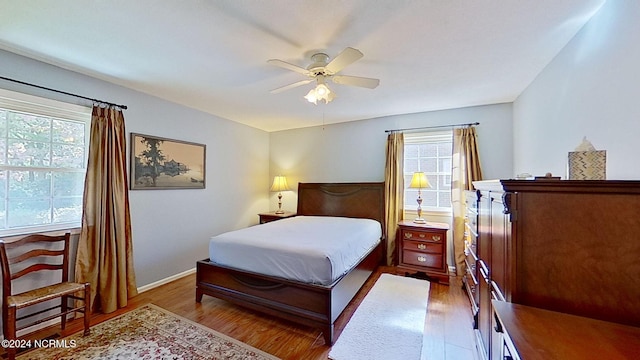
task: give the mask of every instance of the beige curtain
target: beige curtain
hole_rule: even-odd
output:
[[[404,191],[404,177],[403,173],[404,157],[404,135],[401,133],[393,132],[388,135],[386,154],[385,177],[385,222],[387,243],[386,254],[386,258],[387,265],[392,265],[397,264],[396,253],[396,237],[398,222],[402,219],[403,213]]]
[[[107,313],[112,312],[127,305],[128,298],[137,294],[133,263],[133,255],[126,168],[126,139],[124,118],[121,110],[93,106],[88,165],[85,181],[82,227],[78,247],[75,270],[77,282],[89,282],[91,286],[92,310]]]
[[[452,168],[452,192],[453,222],[453,240],[456,271],[458,275],[463,275],[465,270],[464,259],[464,238],[465,196],[464,191],[473,189],[473,181],[482,180],[482,172],[480,164],[475,127],[466,127],[454,129]]]

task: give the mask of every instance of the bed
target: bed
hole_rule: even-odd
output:
[[[382,227],[380,241],[367,252],[347,272],[341,272],[332,278],[314,281],[298,279],[287,279],[279,275],[267,274],[218,263],[206,259],[197,262],[196,289],[196,301],[201,302],[204,295],[216,297],[242,306],[304,325],[319,328],[322,333],[326,344],[331,345],[334,340],[334,322],[384,258],[386,246]],[[384,227],[384,183],[300,183],[298,189],[298,199],[297,214],[301,217],[336,217],[370,219],[375,220]],[[254,232],[269,224],[252,227]]]

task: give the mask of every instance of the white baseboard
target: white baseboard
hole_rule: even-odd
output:
[[[141,293],[152,289],[168,283],[173,281],[187,276],[192,274],[196,272],[196,268],[193,268],[188,270],[171,276],[152,283],[144,286],[138,287],[138,293]]]
[[[448,266],[449,270],[449,273],[453,275],[456,275],[457,274],[456,267],[454,266]]]
[[[29,327],[23,329],[16,332],[17,337],[20,337],[29,333],[33,332],[52,326],[57,326],[61,323],[61,319],[59,318],[54,318],[56,319],[52,319],[45,322],[39,323]],[[3,333],[2,339],[4,339],[4,335]]]
[[[16,336],[19,338],[29,333],[33,332],[52,326],[59,326],[60,322],[61,322],[60,318],[55,318],[57,319],[52,319],[48,321],[41,323],[19,330],[16,332]],[[4,334],[0,335],[0,340],[4,340]]]
[[[147,291],[160,286],[181,278],[192,274],[196,272],[196,268],[193,268],[183,272],[160,280],[147,285],[142,286],[137,289],[139,294],[140,293]],[[56,318],[42,323],[37,324],[27,328],[17,331],[17,336],[19,337],[32,332],[52,326],[58,326],[60,323],[60,318]],[[4,339],[3,334],[0,339]]]

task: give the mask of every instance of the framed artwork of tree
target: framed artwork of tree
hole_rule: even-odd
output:
[[[142,134],[131,133],[130,189],[134,190],[143,189],[205,189],[205,173],[206,145]]]

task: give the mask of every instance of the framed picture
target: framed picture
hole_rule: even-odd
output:
[[[206,145],[142,134],[131,133],[130,189],[134,190],[169,189],[205,189],[205,173]]]

